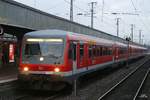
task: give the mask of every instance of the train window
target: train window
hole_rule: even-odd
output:
[[[107,48],[107,55],[110,55],[110,48]]]
[[[126,48],[120,48],[120,54],[125,54],[126,52]]]
[[[112,55],[112,48],[109,48],[108,51],[108,55]]]
[[[120,54],[122,54],[122,48],[120,48],[119,51]]]
[[[103,50],[101,46],[100,48],[100,56],[102,56],[102,50]]]
[[[102,57],[104,54],[104,47],[102,47]]]
[[[31,56],[31,57],[35,55],[48,57],[55,58],[61,57],[63,54],[64,47],[63,42],[59,42],[55,41],[57,42],[53,41],[55,42],[51,41],[45,41],[41,40],[43,41],[38,42],[40,41],[36,41],[32,42],[32,41],[26,43],[24,49],[25,47],[25,53],[24,51],[25,55],[30,56]]]
[[[93,49],[93,57],[97,56],[96,55],[96,46],[94,44]]]
[[[92,59],[94,56],[94,48],[95,48],[93,44],[92,46]]]
[[[28,55],[40,55],[41,53],[40,49],[40,45],[38,44],[26,44],[25,49],[25,54]]]
[[[110,48],[106,47],[102,47],[102,54],[103,56],[107,55],[111,55],[112,54],[112,50]]]
[[[97,49],[96,56],[99,56],[99,50],[100,52],[99,47],[100,46],[96,46],[96,51]]]
[[[106,46],[105,55],[108,55],[108,48]]]
[[[109,55],[109,48],[106,48],[106,55]]]
[[[105,55],[108,55],[108,48],[106,46]]]
[[[125,48],[122,48],[122,54],[125,54]]]
[[[111,52],[113,52],[111,47],[110,50],[110,55],[114,54]]]
[[[103,46],[102,53],[103,56],[106,55],[106,48],[104,47]]]
[[[121,49],[121,54],[124,54],[124,48]]]
[[[92,56],[92,47],[90,45],[88,51],[89,58],[93,57]]]
[[[84,55],[84,45],[82,44],[80,44],[80,58],[82,59]]]

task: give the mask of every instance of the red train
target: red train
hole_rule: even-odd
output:
[[[42,30],[40,31],[36,31],[25,34],[23,40],[21,52],[20,63],[18,79],[22,81],[27,81],[25,82],[33,83],[35,85],[39,82],[43,84],[47,82],[52,83],[58,83],[65,82],[70,83],[75,77],[92,72],[93,71],[107,67],[112,64],[117,63],[124,62],[128,59],[131,59],[142,56],[144,55],[147,49],[143,47],[136,45],[121,43],[117,41],[108,40],[103,38],[99,38],[91,36],[80,34],[65,31],[59,30]]]

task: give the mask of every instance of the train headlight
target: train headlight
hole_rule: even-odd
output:
[[[25,71],[29,71],[29,68],[27,66],[22,69]]]
[[[60,69],[59,68],[55,68],[54,71],[56,72],[60,72]]]
[[[43,61],[45,59],[42,57],[40,57],[40,61]]]

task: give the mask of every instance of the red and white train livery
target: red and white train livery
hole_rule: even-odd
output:
[[[146,48],[137,45],[121,43],[117,41],[109,40],[102,38],[95,37],[76,33],[66,31],[58,30],[42,30],[40,31],[36,31],[25,34],[22,45],[20,61],[18,78],[21,80],[28,81],[40,80],[41,81],[47,80],[51,82],[68,82],[73,81],[74,77],[78,76],[106,67],[111,64],[122,62],[126,61],[128,57],[130,59],[138,57],[144,55],[146,51]]]

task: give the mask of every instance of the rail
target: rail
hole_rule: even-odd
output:
[[[133,99],[134,100],[136,100],[139,94],[141,89],[142,89],[144,83],[150,71],[150,68],[149,68],[144,77],[136,93]]]
[[[103,99],[109,94],[116,88],[126,80],[132,75],[140,68],[146,63],[149,59],[145,61],[141,64],[134,70],[130,73],[124,78],[112,87],[106,92],[98,98],[98,100],[102,100]]]

